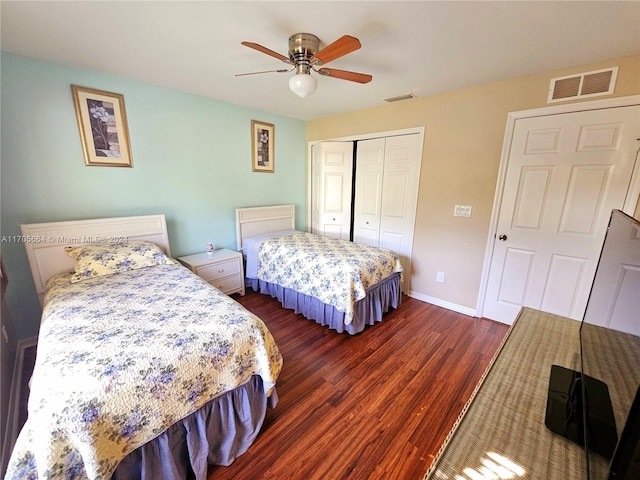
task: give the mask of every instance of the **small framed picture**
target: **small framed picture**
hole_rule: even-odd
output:
[[[79,131],[86,165],[93,166],[109,166],[132,167],[132,161],[124,101],[123,95],[75,85],[71,85]]]
[[[274,125],[254,120],[251,123],[252,147],[252,170],[255,172],[274,172]]]

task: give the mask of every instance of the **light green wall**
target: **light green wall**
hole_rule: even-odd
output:
[[[296,204],[298,228],[305,226],[306,132],[305,122],[126,79],[3,53],[1,57],[1,233],[4,238],[20,234],[20,224],[26,223],[162,213],[166,214],[173,257],[202,251],[209,240],[219,247],[235,248],[235,208],[283,203]],[[70,88],[73,84],[124,94],[134,168],[85,166]],[[23,244],[4,241],[1,246],[9,277],[7,299],[17,337],[24,338],[37,334],[40,311]],[[251,119],[275,124],[275,174],[252,172],[250,130]]]

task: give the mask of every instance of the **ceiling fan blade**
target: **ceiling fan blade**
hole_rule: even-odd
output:
[[[344,35],[315,54],[310,60],[311,63],[324,64],[343,56],[356,50],[361,47],[360,41],[356,38],[348,35]]]
[[[292,63],[289,58],[276,52],[256,43],[244,41],[241,44],[248,47],[276,58],[284,62]]]
[[[235,76],[245,76],[258,74],[269,73],[280,73],[289,72],[293,70],[293,68],[289,68],[291,69],[283,69],[271,70],[263,71],[251,72],[247,73],[235,74]]]
[[[373,79],[372,75],[359,73],[348,71],[336,69],[326,68],[322,68],[316,71],[322,75],[341,79],[355,82],[363,84],[369,83]]]

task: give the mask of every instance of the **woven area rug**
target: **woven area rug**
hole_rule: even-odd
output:
[[[425,479],[457,479],[494,478],[488,475],[491,470],[501,469],[512,474],[509,478],[545,479],[562,478],[578,479],[586,478],[584,452],[582,448],[547,429],[544,422],[550,371],[553,364],[579,371],[579,322],[539,311],[525,308],[510,330],[488,369],[426,475]]]

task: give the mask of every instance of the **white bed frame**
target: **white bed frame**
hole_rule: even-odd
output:
[[[236,221],[237,249],[242,251],[243,239],[270,232],[284,230],[291,230],[295,229],[295,205],[290,204],[288,205],[282,205],[257,207],[241,208],[236,209]]]
[[[85,220],[30,224],[21,225],[21,229],[28,259],[35,285],[41,305],[43,304],[45,284],[49,278],[56,274],[74,271],[74,260],[64,252],[64,246],[98,243],[117,243],[125,241],[144,240],[152,242],[162,248],[167,255],[171,256],[165,217],[163,214],[142,216],[95,219]]]

